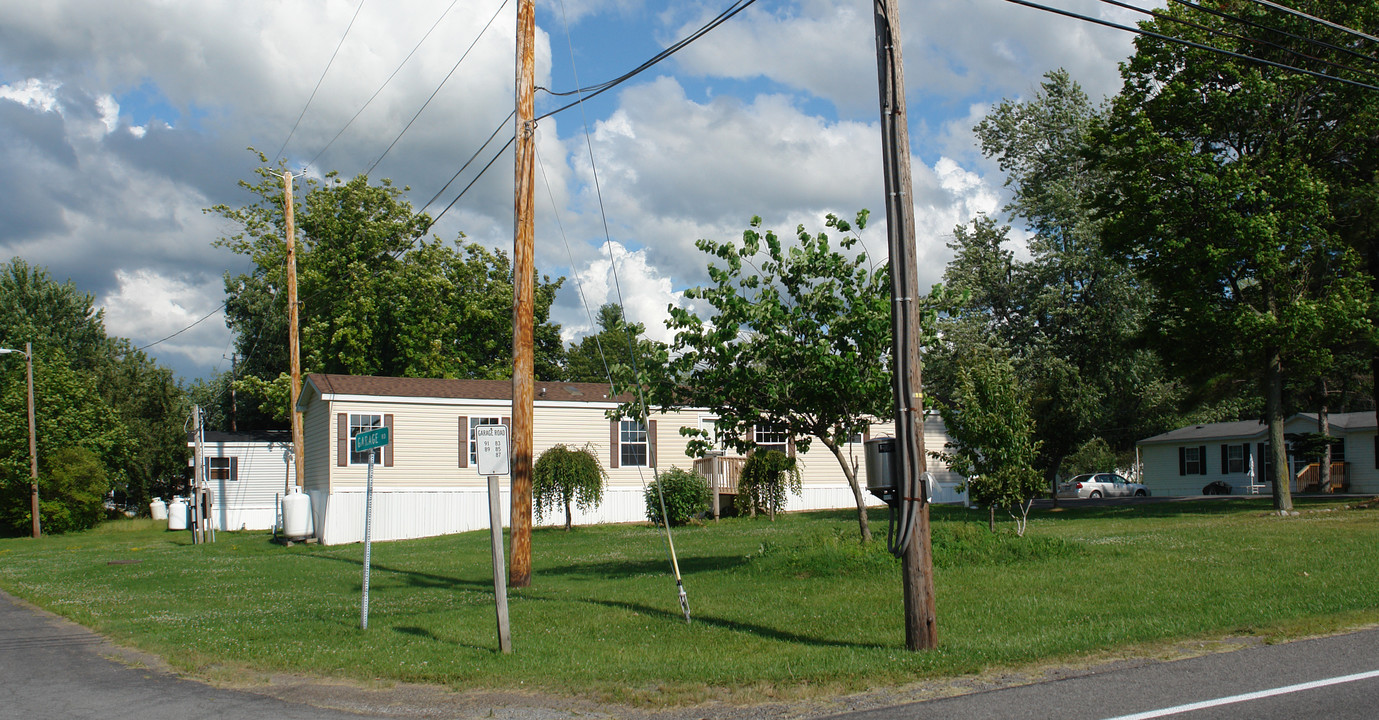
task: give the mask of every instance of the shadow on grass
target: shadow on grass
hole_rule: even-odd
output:
[[[1131,499],[1109,500],[1060,500],[1056,510],[1048,501],[1038,501],[1030,516],[1050,520],[1071,520],[1101,518],[1155,518],[1166,519],[1188,517],[1221,517],[1253,512],[1267,512],[1272,510],[1272,500],[1267,496],[1222,496],[1206,499],[1159,499],[1139,500]],[[1295,503],[1301,506],[1308,504],[1304,499]],[[967,510],[968,514],[980,512]]]
[[[817,638],[775,628],[708,616],[696,615],[691,612],[692,622],[701,623],[735,632],[796,644],[821,647],[862,648],[876,648],[881,646],[865,643]],[[683,615],[677,612],[625,601],[596,599],[591,598],[584,602],[606,607],[626,610],[667,621],[683,622]]]
[[[396,568],[376,562],[371,562],[371,572],[386,572],[405,578],[407,584],[413,587],[445,589],[467,588],[492,591],[493,585],[492,578],[488,577],[482,580],[468,580],[450,576]],[[317,554],[300,556],[316,560],[324,560],[347,564],[362,571],[362,561],[347,557]]]
[[[499,653],[500,649],[497,645],[491,646],[478,645],[441,638],[430,629],[416,626],[395,626],[390,628],[392,632],[426,640],[440,644],[483,652]]]
[[[668,557],[654,559],[636,560],[625,560],[570,564],[562,566],[536,568],[535,573],[561,576],[585,576],[602,579],[615,579],[651,575],[668,575],[672,572]],[[682,556],[678,558],[681,575],[689,575],[726,570],[746,563],[745,556]]]

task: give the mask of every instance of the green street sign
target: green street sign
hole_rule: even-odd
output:
[[[382,427],[371,430],[359,432],[354,438],[355,448],[355,452],[361,452],[385,446],[389,443],[390,439],[389,427]]]

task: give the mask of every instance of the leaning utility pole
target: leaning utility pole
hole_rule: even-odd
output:
[[[302,416],[296,409],[301,386],[300,373],[300,353],[298,328],[299,314],[296,277],[295,228],[293,193],[293,174],[289,171],[283,171],[285,207],[287,284],[289,313],[289,347],[291,382],[291,403],[290,407],[295,483],[298,488],[304,487],[303,439]],[[285,493],[290,492],[291,488],[285,488]]]
[[[899,495],[894,512],[914,512],[914,530],[902,553],[902,564],[907,650],[936,649],[937,639],[927,488],[920,476],[926,471],[923,437],[923,401],[919,350],[921,335],[910,160],[898,0],[874,0],[888,241],[890,265],[897,455],[894,459]]]
[[[509,584],[513,587],[528,587],[531,580],[531,537],[534,393],[534,153],[534,53],[535,39],[534,0],[519,0],[517,11],[516,71],[515,232],[513,260],[514,286],[513,324],[511,530],[511,553],[509,567]]]

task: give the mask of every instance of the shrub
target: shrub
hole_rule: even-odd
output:
[[[98,524],[104,516],[104,498],[110,486],[105,468],[93,451],[82,448],[67,448],[55,452],[47,461],[39,478],[40,520],[42,532],[54,534],[90,529]],[[31,523],[29,478],[27,476],[6,484],[3,503],[4,511],[3,523],[13,532],[27,533]]]
[[[800,494],[802,490],[801,475],[794,458],[775,450],[753,453],[743,465],[738,484],[738,491],[733,504],[739,513],[748,513],[754,516],[758,512],[766,512],[774,522],[774,515],[785,503],[787,491]]]
[[[606,473],[591,448],[572,449],[562,445],[556,445],[541,454],[533,468],[532,492],[536,516],[539,521],[547,510],[553,510],[563,506],[565,514],[565,530],[569,531],[572,524],[571,504],[585,510],[596,507],[601,503]]]
[[[707,480],[699,473],[672,466],[668,470],[660,472],[657,479],[648,484],[644,495],[647,517],[658,526],[663,524],[660,491],[664,493],[665,512],[672,525],[682,525],[709,509],[711,494]]]

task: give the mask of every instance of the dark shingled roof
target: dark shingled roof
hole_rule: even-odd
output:
[[[512,400],[512,384],[510,380],[478,380],[382,377],[332,374],[310,374],[307,379],[323,394],[492,400]],[[571,402],[624,402],[630,398],[624,396],[609,397],[610,387],[601,383],[547,382],[539,381],[534,384],[536,400]]]
[[[1165,443],[1232,438],[1252,438],[1264,435],[1268,427],[1262,422],[1257,420],[1202,424],[1177,429],[1142,440],[1139,444],[1156,443]],[[1376,428],[1374,411],[1349,413],[1334,413],[1327,416],[1333,435],[1339,431],[1349,431]],[[1288,419],[1305,418],[1315,422],[1317,417],[1315,413],[1300,413]]]

